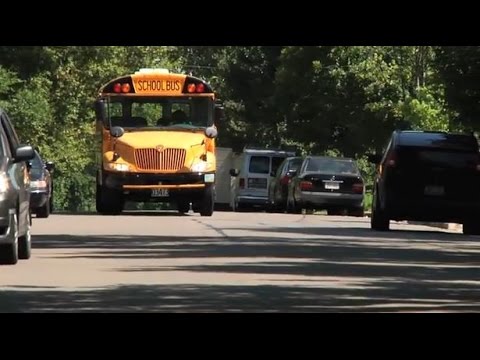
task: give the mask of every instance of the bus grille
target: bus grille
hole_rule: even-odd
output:
[[[182,169],[184,166],[186,155],[186,150],[180,149],[167,148],[160,152],[152,148],[145,149],[135,149],[134,155],[137,168],[144,170],[174,171]]]

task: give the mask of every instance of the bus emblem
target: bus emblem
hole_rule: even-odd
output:
[[[164,148],[164,146],[162,145],[157,145],[155,149],[159,152],[161,152],[159,153],[163,152]]]

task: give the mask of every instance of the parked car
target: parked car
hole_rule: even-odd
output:
[[[27,161],[34,157],[34,149],[30,146],[23,145],[19,144],[18,137],[5,111],[0,109],[0,229],[0,264],[16,264],[19,259],[28,259],[31,255],[31,218],[29,205],[30,195],[28,188],[28,178]]]
[[[389,230],[390,220],[408,220],[463,223],[463,234],[480,234],[480,223],[478,218],[480,213],[480,159],[477,139],[471,134],[455,134],[443,132],[417,131],[394,131],[383,155],[375,154],[369,155],[369,160],[377,165],[373,192],[371,226],[375,230]]]
[[[313,210],[326,210],[329,215],[341,214],[346,213],[351,216],[364,216],[364,198],[365,190],[364,181],[355,161],[349,158],[318,156],[307,156],[303,161],[301,166],[298,171],[291,172],[293,177],[289,185],[287,204],[287,212],[300,213],[302,209]]]
[[[256,208],[264,209],[268,207],[268,192],[269,182],[271,178],[270,174],[277,171],[278,167],[284,159],[291,156],[295,156],[295,151],[289,151],[278,149],[254,148],[245,148],[241,155],[234,160],[236,166],[230,170],[230,174],[233,178],[231,184],[231,189],[230,204],[233,211],[238,211]]]
[[[36,215],[39,218],[48,218],[53,209],[53,181],[51,173],[54,168],[54,163],[50,161],[44,162],[38,151],[35,151],[35,157],[30,162],[30,168],[29,172],[30,178],[30,206],[32,213]]]
[[[286,209],[288,194],[288,185],[291,180],[293,172],[297,170],[301,165],[303,160],[302,157],[288,157],[281,163],[276,173],[272,171],[271,175],[272,177],[269,184],[268,195],[268,201],[270,210],[285,211]]]

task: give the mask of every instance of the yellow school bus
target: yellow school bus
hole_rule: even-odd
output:
[[[114,79],[102,86],[95,102],[98,146],[96,186],[96,210],[102,214],[121,214],[126,201],[141,202],[167,202],[176,205],[180,213],[188,212],[191,204],[193,211],[198,212],[203,216],[212,216],[214,206],[216,164],[215,151],[215,141],[218,123],[223,117],[223,109],[209,84],[198,78],[183,74],[175,74],[163,69],[143,69],[133,74]]]

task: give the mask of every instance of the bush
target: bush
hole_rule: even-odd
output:
[[[371,192],[367,192],[365,193],[364,202],[364,208],[365,212],[371,212],[372,206],[372,200],[373,196]]]

